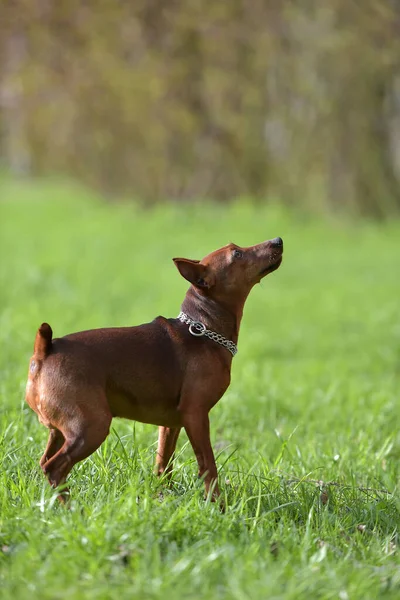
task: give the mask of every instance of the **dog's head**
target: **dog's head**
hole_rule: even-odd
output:
[[[268,274],[279,268],[282,260],[283,244],[282,238],[278,237],[257,245],[243,248],[232,243],[211,253],[199,261],[182,258],[173,258],[174,262],[182,276],[203,293],[218,300],[234,297],[238,299],[246,298],[252,287]]]

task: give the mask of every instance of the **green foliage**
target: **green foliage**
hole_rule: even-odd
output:
[[[275,196],[290,204],[311,206],[315,211],[350,211],[382,217],[400,210],[400,95],[399,88],[400,52],[397,26],[400,16],[399,3],[369,0],[359,3],[343,0],[296,2],[212,2],[208,0],[177,0],[162,5],[154,0],[127,2],[100,0],[44,2],[40,0],[3,0],[1,4],[0,37],[0,164],[14,174],[60,174],[75,177],[100,190],[107,197],[135,195],[147,203],[164,200],[212,197],[223,200],[247,194],[261,198]]]
[[[320,222],[273,207],[261,208],[245,200],[231,205],[160,205],[147,212],[132,204],[109,207],[75,187],[63,188],[48,183],[34,186],[3,185],[0,204],[0,346],[1,350],[0,405],[0,597],[18,599],[166,598],[213,598],[339,599],[399,598],[400,588],[398,549],[399,419],[398,402],[400,333],[398,315],[399,281],[397,277],[400,227],[398,221],[382,226],[359,223]],[[283,266],[253,290],[245,311],[231,387],[211,414],[212,438],[227,508],[225,515],[203,500],[203,486],[197,481],[195,460],[184,433],[181,437],[172,488],[152,474],[157,428],[115,419],[110,436],[95,454],[75,467],[70,478],[73,501],[70,512],[59,506],[38,465],[47,434],[24,401],[24,385],[35,332],[41,322],[48,319],[57,337],[77,329],[142,323],[157,315],[176,316],[186,289],[170,258],[179,255],[197,258],[231,240],[244,246],[278,235],[284,237],[285,251]]]

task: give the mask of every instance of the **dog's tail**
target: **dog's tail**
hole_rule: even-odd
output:
[[[34,346],[34,357],[39,360],[42,360],[46,358],[50,352],[52,347],[52,329],[48,323],[43,323],[39,328],[36,335]]]

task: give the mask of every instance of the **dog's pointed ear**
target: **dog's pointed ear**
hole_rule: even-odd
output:
[[[173,260],[181,275],[188,281],[196,287],[208,289],[213,285],[212,279],[207,272],[207,267],[203,265],[197,260],[193,260],[182,258],[174,258]]]

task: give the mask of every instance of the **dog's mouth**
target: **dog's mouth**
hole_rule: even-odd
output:
[[[263,277],[279,268],[280,265],[282,261],[282,254],[278,255],[280,256],[274,257],[273,262],[272,262],[265,268],[260,272],[260,276]]]

